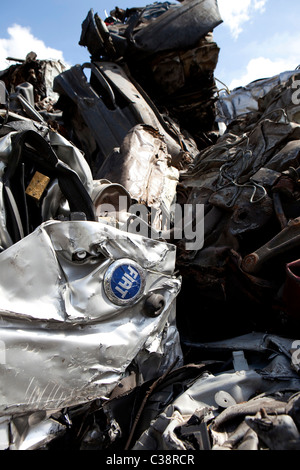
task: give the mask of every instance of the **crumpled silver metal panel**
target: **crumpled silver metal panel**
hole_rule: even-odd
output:
[[[132,128],[127,134],[120,148],[109,156],[98,172],[97,177],[107,179],[121,184],[129,193],[132,199],[139,204],[144,204],[148,207],[157,209],[158,213],[157,218],[159,219],[162,212],[169,215],[171,212],[171,208],[176,200],[176,190],[179,178],[179,172],[175,167],[171,166],[171,158],[168,152],[167,147],[162,136],[153,128],[149,126],[137,125]],[[163,230],[164,228],[159,220],[155,220],[152,224],[156,230]]]
[[[1,357],[0,411],[2,415],[21,414],[41,410],[53,410],[86,402],[109,394],[134,360],[139,370],[139,379],[143,381],[143,368],[152,377],[159,376],[181,351],[175,321],[175,300],[181,285],[181,280],[173,275],[175,263],[175,247],[166,243],[123,232],[111,226],[96,222],[75,221],[69,222],[49,221],[37,228],[34,232],[0,254],[0,306],[1,310],[0,339],[3,353]],[[103,280],[108,268],[114,261],[128,258],[138,264],[145,275],[144,291],[134,304],[117,305],[111,302],[105,294]],[[145,298],[151,292],[158,292],[164,296],[165,305],[159,316],[153,318],[146,315],[143,309]],[[173,340],[171,355],[166,351]]]
[[[0,139],[0,245],[0,249],[5,248],[11,245],[12,241],[10,236],[6,228],[6,212],[4,207],[3,192],[3,185],[2,180],[5,169],[7,164],[7,160],[12,150],[12,143],[11,138],[14,133],[11,133]]]
[[[296,70],[284,72],[270,78],[256,80],[243,87],[236,88],[229,93],[225,92],[220,93],[219,99],[216,103],[216,109],[217,113],[216,120],[218,122],[224,122],[226,126],[236,118],[254,111],[258,111],[259,107],[259,100],[265,96],[269,91],[277,85],[284,83],[291,77],[300,72]]]

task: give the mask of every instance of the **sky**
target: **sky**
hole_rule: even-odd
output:
[[[300,31],[298,27],[300,16],[300,2],[293,0],[217,0],[223,21],[214,31],[214,39],[220,48],[219,61],[215,73],[215,77],[225,83],[229,89],[246,85],[256,79],[271,77],[287,70],[294,70],[300,63],[299,45],[300,41]],[[5,0],[2,5],[0,19],[0,70],[4,70],[13,63],[6,61],[6,57],[25,58],[28,52],[35,51],[39,59],[61,59],[67,67],[90,61],[88,50],[78,44],[81,33],[81,24],[91,8],[103,19],[116,6],[121,8],[140,7],[152,2],[143,0],[110,0],[104,1],[88,0],[48,0],[44,2],[36,0]]]

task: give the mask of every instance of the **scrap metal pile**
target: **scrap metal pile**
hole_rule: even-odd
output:
[[[82,25],[80,45],[89,49],[90,62],[67,69],[59,62],[38,59],[33,52],[0,73],[0,315],[0,449],[19,450],[177,450],[300,449],[299,304],[300,295],[299,258],[300,228],[300,108],[296,86],[300,77],[297,69],[229,92],[218,90],[214,75],[220,50],[213,39],[213,30],[222,22],[216,0],[186,0],[180,3],[160,3],[124,10],[116,7],[104,21],[90,9]]]

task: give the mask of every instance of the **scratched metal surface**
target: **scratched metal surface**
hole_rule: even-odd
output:
[[[121,231],[113,227],[97,222],[65,222],[51,221],[42,225],[30,235],[0,254],[1,339],[6,348],[1,363],[0,408],[1,416],[28,412],[57,409],[86,402],[102,396],[108,396],[119,380],[127,374],[129,365],[134,361],[141,380],[150,378],[162,373],[181,352],[175,321],[175,300],[180,288],[181,280],[173,275],[176,249],[168,244]],[[120,306],[110,301],[104,290],[104,275],[115,260],[129,259],[137,263],[144,274],[143,292],[135,299]],[[158,317],[152,319],[143,312],[144,300],[150,292],[161,292],[165,301],[164,309]],[[171,354],[169,347],[172,342]]]

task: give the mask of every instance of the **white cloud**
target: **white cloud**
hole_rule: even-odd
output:
[[[253,42],[253,44],[249,44],[248,53],[251,57],[245,69],[240,71],[239,75],[229,84],[229,88],[233,89],[239,86],[244,86],[255,80],[263,78],[268,78],[283,72],[293,70],[300,64],[299,49],[298,45],[300,41],[300,33],[296,34],[288,32],[281,33],[277,33],[260,43]],[[261,55],[257,57],[257,50],[259,50]]]
[[[28,52],[34,51],[37,55],[37,59],[41,60],[50,59],[60,60],[67,65],[63,57],[63,52],[50,47],[46,46],[44,42],[33,35],[29,27],[25,27],[15,24],[7,29],[9,35],[9,39],[0,39],[0,71],[5,69],[12,64],[6,60],[7,57],[11,57],[24,60]]]
[[[280,59],[272,60],[268,58],[263,57],[259,57],[250,60],[247,66],[246,73],[242,74],[240,78],[232,80],[229,86],[229,89],[233,89],[240,86],[246,86],[251,82],[258,79],[268,78],[276,75],[286,71],[294,70],[298,64],[291,59]]]
[[[257,12],[261,13],[265,10],[265,6],[268,0],[218,0],[218,4],[221,16],[225,25],[229,27],[232,35],[236,40],[240,34],[243,30],[243,24],[249,21],[253,16]]]
[[[265,11],[265,8],[266,0],[254,0],[254,8],[255,10],[259,10],[261,12]]]

